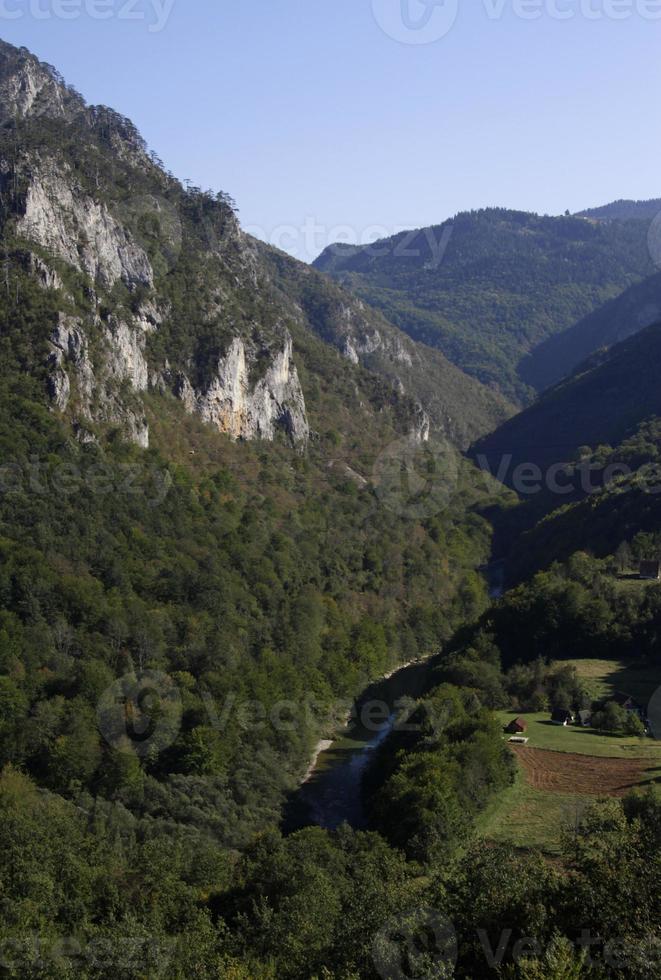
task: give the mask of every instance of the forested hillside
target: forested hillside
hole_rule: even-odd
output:
[[[226,703],[260,702],[267,713],[279,702],[344,698],[401,661],[432,653],[457,621],[484,603],[484,588],[475,569],[489,553],[489,525],[466,507],[466,497],[481,501],[485,490],[448,442],[439,457],[422,406],[319,339],[329,311],[342,297],[313,273],[304,298],[309,314],[260,265],[260,252],[239,233],[229,200],[184,190],[149,157],[131,125],[108,111],[88,110],[52,73],[23,53],[4,50],[11,71],[25,72],[41,90],[45,113],[10,124],[2,136],[14,170],[4,201],[4,283],[0,293],[4,464],[2,606],[3,762],[23,767],[40,785],[73,800],[90,793],[146,818],[212,831],[223,844],[237,844],[276,819],[283,794],[303,770],[324,721],[306,715],[288,736],[267,726],[244,731],[232,715],[221,733],[213,721]],[[98,701],[119,677],[140,677],[145,670],[173,676],[183,712],[179,740],[153,759],[123,754],[97,727]],[[452,481],[438,506],[422,481],[422,510],[416,509],[416,488],[390,487],[390,468],[420,465],[434,486],[433,466],[449,465]],[[86,213],[95,221],[96,240],[61,238],[48,249],[53,222],[73,236],[82,193],[95,193]],[[152,208],[126,230],[110,214],[126,185]],[[61,213],[35,191],[35,173],[46,173],[41,192],[56,173],[73,210]],[[177,215],[177,237],[162,214]],[[97,153],[106,140],[118,151]],[[156,188],[170,196],[151,201]]]
[[[506,423],[474,447],[473,454],[480,457],[485,468],[495,474],[502,465],[503,481],[511,485],[518,479],[517,467],[528,465],[542,468],[536,483],[545,483],[549,468],[571,462],[603,445],[615,446],[634,433],[642,422],[661,413],[661,392],[658,385],[658,365],[661,354],[661,325],[655,324],[609,351],[600,353],[580,366],[570,378],[544,393],[535,404]],[[534,474],[528,482],[535,483]]]
[[[634,572],[641,560],[655,557],[660,552],[661,504],[661,424],[656,417],[639,426],[634,434],[613,448],[605,446],[584,454],[578,462],[565,468],[558,481],[566,491],[559,495],[546,488],[505,519],[506,534],[509,540],[508,565],[510,579],[520,581],[555,561],[565,561],[578,550],[588,550],[602,559],[623,549]],[[621,570],[630,568],[625,561]]]
[[[402,234],[370,246],[330,246],[314,263],[376,308],[412,337],[438,350],[465,371],[520,403],[530,400],[532,379],[520,375],[520,364],[540,343],[565,330],[637,281],[655,272],[647,241],[649,221],[592,222],[578,217],[544,217],[500,208],[460,214],[443,225]]]
[[[342,354],[341,318],[377,326],[396,348],[397,332],[318,275],[258,246],[240,232],[229,198],[182,188],[149,153],[130,123],[108,110],[91,109],[51,70],[23,52],[3,46],[2,229],[4,255],[0,301],[0,400],[2,404],[0,524],[0,747],[3,853],[0,943],[16,952],[18,974],[47,975],[106,976],[110,944],[116,973],[189,976],[213,974],[231,954],[210,898],[232,881],[233,850],[279,822],[284,796],[302,779],[317,739],[330,729],[335,705],[399,663],[435,653],[457,625],[484,609],[487,589],[476,568],[489,557],[491,527],[477,512],[489,499],[482,482],[442,434],[465,443],[503,403],[486,393],[471,420],[439,407],[437,422],[400,385]],[[93,960],[53,953],[60,966],[50,964],[49,940],[74,935]],[[443,377],[457,377],[459,399],[478,386],[438,360]],[[35,860],[35,872],[21,868],[22,854]],[[30,935],[39,936],[41,954],[29,946]]]
[[[659,592],[623,597],[611,582],[612,549],[634,558],[659,546],[656,515],[617,509],[607,491],[604,543],[574,500],[581,526],[556,539],[566,560],[491,605],[487,578],[496,521],[531,530],[527,554],[540,564],[556,556],[512,493],[458,452],[511,413],[508,402],[402,332],[329,279],[244,235],[230,196],[182,186],[148,150],[130,121],[103,107],[92,107],[26,50],[0,47],[0,976],[57,980],[153,977],[180,980],[370,980],[490,976],[591,980],[652,977],[659,940],[659,802],[652,791],[588,805],[558,843],[554,858],[485,837],[480,823],[503,795],[518,788],[519,772],[495,710],[584,697],[574,668],[558,669],[547,661],[559,652],[629,655],[633,641],[648,664],[659,662]],[[533,338],[639,276],[640,243],[633,225],[611,235],[587,222],[488,212],[466,217],[466,242],[484,224],[488,248],[454,262],[465,318],[503,303],[461,361],[489,381],[529,343],[498,332],[502,310],[532,311],[541,293],[518,291],[524,252],[538,290],[560,284],[549,309],[530,319]],[[334,735],[368,684],[407,662],[432,678],[421,701],[371,706],[390,720],[396,708],[404,720],[382,744],[360,794],[369,812],[369,831],[281,830],[285,801],[300,786],[320,741]],[[608,436],[636,435],[615,450],[636,466],[659,457],[657,422],[636,428],[656,404],[652,378],[660,329],[653,327],[553,394],[545,420],[550,432],[577,401],[594,407]],[[585,534],[607,558],[575,556]],[[625,966],[613,972],[608,941],[615,937]],[[576,253],[585,258],[580,277],[566,271]],[[522,389],[511,372],[501,389],[520,396]],[[600,937],[584,955],[585,925]],[[540,242],[558,253],[546,269]],[[637,401],[623,383],[636,370]],[[473,357],[486,338],[484,371]],[[489,256],[505,240],[502,267]],[[470,266],[485,289],[468,286]],[[612,388],[614,411],[602,410]]]
[[[630,288],[561,334],[556,335],[537,347],[521,366],[521,376],[540,391],[565,379],[586,359],[598,352],[616,345],[649,326],[661,320],[661,275],[657,274]]]
[[[2,177],[2,224],[10,262],[26,265],[43,284],[60,290],[63,314],[54,342],[51,394],[62,410],[82,412],[88,420],[118,421],[130,437],[144,445],[149,438],[141,410],[142,393],[155,390],[173,395],[191,413],[235,437],[271,439],[276,432],[302,446],[310,433],[298,371],[300,352],[292,342],[293,335],[315,333],[345,356],[347,378],[359,363],[385,378],[396,399],[414,402],[419,433],[445,437],[462,448],[512,413],[506,402],[453,367],[440,355],[423,358],[414,342],[379,316],[308,268],[272,251],[242,232],[230,196],[193,187],[184,188],[147,149],[132,123],[106,107],[89,107],[50,68],[6,44],[0,50],[0,73],[5,79],[5,125],[0,134],[0,145],[6,165]]]
[[[640,220],[649,222],[656,218],[661,212],[661,199],[652,199],[639,201],[629,200],[620,200],[601,206],[579,212],[577,216],[602,221],[627,220]]]
[[[359,363],[372,372],[388,380],[395,389],[412,395],[428,416],[431,433],[443,433],[455,444],[465,451],[476,436],[492,430],[514,413],[515,408],[502,394],[472,378],[457,367],[440,352],[412,340],[402,331],[398,330],[374,309],[360,302],[350,303],[346,292],[328,277],[267,246],[258,246],[266,267],[271,269],[272,280],[290,303],[293,298],[304,312],[309,326],[324,340],[338,349],[354,363]]]

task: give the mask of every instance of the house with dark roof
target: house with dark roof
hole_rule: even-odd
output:
[[[507,733],[516,735],[525,733],[528,729],[528,723],[524,718],[518,717],[510,722],[505,729]]]
[[[644,710],[641,704],[636,701],[631,695],[623,692],[616,692],[609,700],[613,701],[628,712],[634,713],[642,717],[644,713]]]
[[[551,720],[553,724],[567,726],[573,723],[575,719],[573,714],[571,711],[564,709],[555,709],[552,713]]]

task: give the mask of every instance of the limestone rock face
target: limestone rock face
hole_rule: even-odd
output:
[[[283,317],[273,312],[283,301],[270,298],[257,243],[241,231],[231,204],[185,191],[150,153],[132,123],[106,107],[91,107],[51,68],[27,52],[0,41],[0,124],[11,128],[21,119],[22,131],[36,136],[17,143],[17,150],[0,155],[0,220],[19,243],[11,258],[39,287],[57,294],[59,315],[50,337],[47,384],[53,410],[67,414],[80,438],[94,438],[94,424],[119,425],[126,437],[143,446],[150,444],[143,394],[152,388],[166,396],[177,395],[189,411],[231,438],[273,440],[283,431],[296,446],[306,446],[310,432],[303,393],[292,355],[292,340]],[[224,352],[209,374],[206,341],[220,323]],[[45,139],[54,123],[79,142],[75,162],[67,153],[68,142]],[[161,332],[178,340],[182,349],[155,341],[150,355],[149,336]],[[80,274],[73,285],[63,263]],[[194,297],[181,310],[182,295]],[[183,259],[186,276],[175,270]],[[114,167],[97,166],[111,158]]]
[[[412,438],[418,442],[425,443],[429,442],[431,433],[431,420],[427,412],[419,405],[417,404],[414,423],[410,434]]]
[[[17,233],[22,237],[34,242],[89,276],[93,281],[110,290],[120,279],[129,287],[153,285],[154,274],[146,253],[125,228],[112,216],[106,206],[94,200],[76,189],[74,176],[65,168],[40,168],[31,172],[23,213],[17,223]]]
[[[61,314],[57,325],[51,335],[47,365],[49,369],[48,387],[53,407],[62,412],[69,410],[75,415],[74,427],[80,427],[81,420],[121,425],[128,439],[145,448],[149,446],[149,429],[143,414],[124,402],[118,394],[118,384],[126,380],[135,391],[145,390],[148,385],[148,370],[138,332],[122,322],[112,321],[107,330],[108,344],[106,353],[98,367],[93,364],[83,322],[77,318]]]
[[[365,306],[358,300],[353,307],[345,306],[340,312],[340,317],[338,334],[341,339],[340,350],[352,363],[359,364],[371,355],[379,354],[385,357],[394,365],[399,364],[409,367],[413,364],[410,350],[411,345],[393,331],[388,332],[377,329],[369,321],[367,317],[363,318],[360,314]]]
[[[241,230],[235,204],[228,195],[181,184],[149,149],[132,122],[106,106],[89,106],[51,66],[0,40],[0,232],[7,244],[2,274],[9,278],[17,268],[51,296],[41,297],[51,325],[55,310],[62,313],[50,342],[48,388],[54,410],[65,412],[79,432],[94,434],[94,423],[111,422],[143,446],[148,442],[145,392],[152,390],[164,398],[177,396],[188,411],[234,439],[274,439],[284,432],[298,448],[308,443],[309,427],[305,401],[292,355],[292,339],[310,369],[311,385],[316,385],[316,353],[311,338],[333,347],[347,359],[339,370],[357,377],[349,361],[388,383],[375,397],[398,402],[398,420],[422,440],[438,430],[465,449],[510,408],[448,363],[440,353],[414,341],[379,314],[317,272]]]
[[[62,280],[58,273],[46,262],[39,256],[32,252],[16,253],[17,259],[25,270],[31,274],[37,284],[44,289],[49,289],[60,290],[64,288]]]
[[[38,62],[36,58],[24,49],[16,49],[2,41],[0,45],[0,123],[19,118],[46,115],[57,118],[70,116],[73,112],[80,109],[84,103],[80,96],[64,86],[61,79],[53,69]]]
[[[289,333],[285,331],[283,348],[272,355],[271,361],[263,377],[255,381],[251,381],[251,370],[255,365],[254,353],[247,348],[243,339],[238,337],[233,340],[225,356],[220,358],[212,382],[203,390],[195,390],[186,375],[180,375],[176,381],[175,392],[190,413],[199,414],[203,420],[235,439],[260,439],[272,441],[279,430],[286,432],[295,444],[304,446],[310,437],[304,397],[296,368],[292,360],[292,341]]]
[[[52,334],[50,343],[51,351],[48,358],[48,365],[51,370],[49,378],[49,393],[54,404],[61,412],[67,409],[71,396],[72,388],[69,370],[75,375],[76,384],[81,402],[89,408],[93,393],[95,381],[93,368],[89,356],[86,338],[82,330],[80,320],[61,314],[58,323]]]
[[[310,436],[304,396],[294,362],[291,335],[283,330],[281,349],[270,352],[262,377],[255,377],[258,362],[257,351],[241,337],[234,338],[226,354],[219,359],[210,383],[195,389],[186,374],[180,373],[173,379],[150,371],[145,352],[146,335],[154,326],[155,311],[143,311],[130,323],[111,315],[106,322],[96,321],[103,340],[103,349],[93,364],[83,322],[78,318],[62,315],[52,334],[48,359],[50,396],[54,408],[63,412],[69,409],[84,419],[121,425],[129,439],[145,447],[149,444],[148,425],[133,404],[127,404],[119,392],[125,382],[136,395],[153,387],[163,391],[172,390],[190,414],[197,414],[208,424],[235,440],[274,440],[279,432],[285,433],[296,446],[304,448]]]
[[[133,327],[115,317],[110,317],[106,333],[108,344],[108,354],[106,364],[109,376],[120,382],[127,380],[135,391],[146,391],[149,386],[149,368],[144,353],[144,337],[139,328]]]

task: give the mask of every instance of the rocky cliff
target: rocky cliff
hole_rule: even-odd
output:
[[[226,355],[219,358],[211,383],[203,390],[195,390],[184,373],[178,376],[174,390],[189,412],[198,414],[207,422],[235,439],[264,439],[272,441],[278,430],[286,432],[294,443],[308,443],[309,429],[304,398],[297,371],[292,359],[293,352],[291,336],[286,332],[282,349],[274,354],[263,378],[251,385],[250,376],[251,351],[241,337],[234,338]]]
[[[447,439],[464,450],[469,446],[476,432],[488,432],[512,414],[513,408],[502,396],[469,377],[447,360],[441,352],[414,341],[371,307],[341,288],[327,277],[281,253],[260,244],[259,249],[273,282],[295,302],[302,318],[328,343],[333,345],[349,363],[365,368],[383,378],[401,395],[414,400],[416,420],[412,432],[417,438],[427,438],[432,434]]]
[[[120,424],[128,437],[143,447],[149,444],[149,429],[139,396],[150,389],[172,393],[187,410],[235,439],[274,439],[280,432],[298,446],[307,444],[309,427],[290,334],[283,321],[263,332],[258,317],[237,316],[234,302],[215,346],[213,371],[197,371],[198,351],[194,342],[182,363],[176,365],[171,351],[159,359],[150,348],[150,337],[167,327],[172,332],[183,312],[172,299],[166,279],[186,248],[198,253],[200,243],[186,231],[188,199],[182,187],[162,171],[129,122],[106,108],[88,108],[51,67],[40,63],[26,51],[1,44],[0,49],[0,116],[11,136],[5,139],[0,167],[3,237],[12,246],[11,259],[28,271],[42,288],[60,291],[62,311],[48,341],[48,387],[54,410],[69,414],[80,432],[86,423]],[[224,302],[232,291],[260,290],[254,256],[227,205],[215,201],[216,210],[223,211],[223,232],[218,234],[218,214],[204,228],[205,254],[198,257],[218,295],[187,306],[188,334],[203,341],[207,358],[209,320],[222,318]],[[111,149],[115,168],[108,174],[107,163]]]
[[[84,192],[70,166],[64,165],[58,169],[51,163],[27,156],[11,174],[11,179],[24,182],[26,189],[24,202],[17,215],[16,232],[18,236],[36,244],[88,276],[96,284],[109,290],[120,280],[130,288],[141,285],[153,287],[154,273],[145,251],[110,213],[106,205],[95,200]]]
[[[29,117],[36,118],[44,115],[51,118],[70,119],[85,109],[84,100],[71,88],[66,85],[64,80],[52,66],[41,63],[25,48],[17,48],[0,41],[0,122],[4,124]]]
[[[228,197],[181,186],[149,151],[130,121],[105,107],[91,107],[51,68],[24,51],[0,42],[0,218],[7,262],[19,264],[41,288],[58,291],[60,315],[48,338],[48,388],[53,410],[67,414],[79,433],[93,431],[96,424],[118,426],[141,447],[149,445],[149,425],[143,397],[150,390],[178,400],[185,410],[234,439],[284,439],[304,449],[312,432],[299,368],[301,344],[310,330],[342,354],[347,375],[365,368],[387,380],[407,419],[404,428],[424,440],[433,430],[463,447],[509,415],[506,402],[453,367],[439,353],[422,348],[378,314],[312,270],[243,234]]]

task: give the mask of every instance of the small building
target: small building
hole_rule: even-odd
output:
[[[661,581],[661,561],[644,560],[640,562],[639,572],[639,576],[641,580],[657,581]]]
[[[528,729],[528,724],[525,719],[518,717],[509,723],[506,728],[506,732],[515,735],[525,733]]]
[[[616,692],[610,700],[615,702],[627,712],[634,713],[642,717],[644,713],[643,708],[632,696],[622,692]]]
[[[528,737],[520,735],[515,735],[508,739],[509,743],[514,744],[527,745],[529,741]]]
[[[582,727],[590,727],[592,722],[592,709],[585,709],[578,712],[578,716],[580,723]]]
[[[571,711],[564,709],[555,709],[552,713],[551,720],[553,724],[564,726],[567,726],[573,723],[575,719],[573,714]]]

